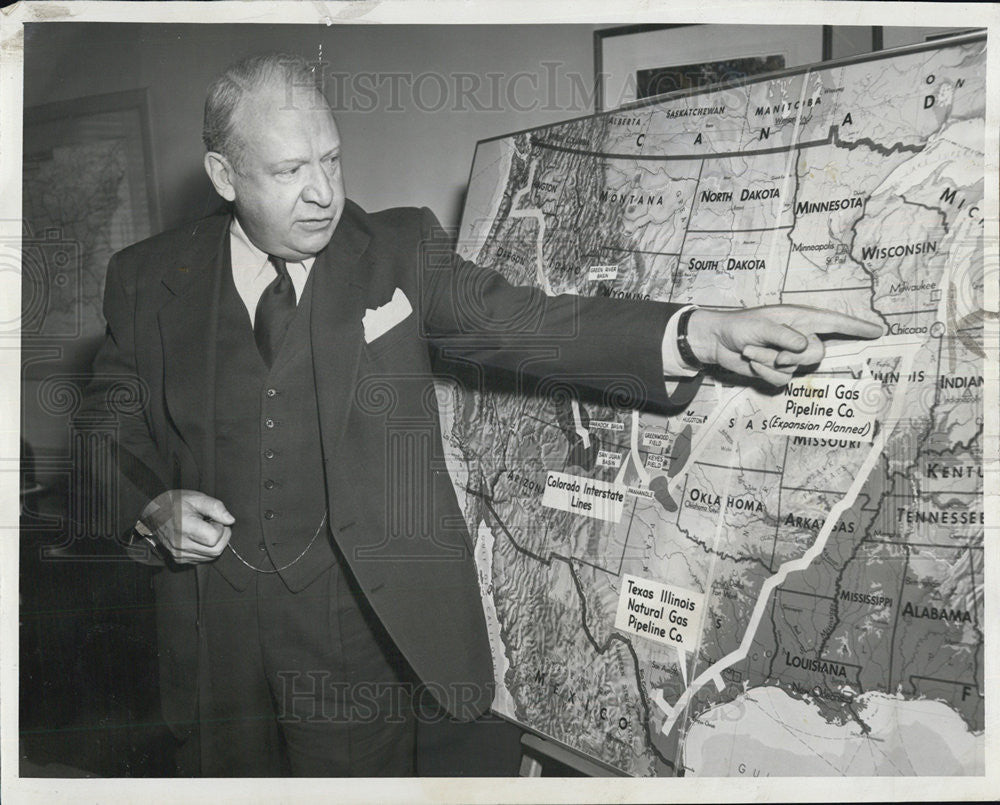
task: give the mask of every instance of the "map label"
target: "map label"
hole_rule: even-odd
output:
[[[866,442],[873,442],[876,407],[872,402],[880,399],[881,383],[873,378],[856,379],[806,377],[791,381],[780,394],[763,399],[759,412],[762,417],[762,428],[769,433],[791,436],[813,435],[820,437],[837,437]]]
[[[543,506],[575,514],[582,515],[610,522],[619,522],[624,506],[626,487],[622,485],[554,471],[550,471],[546,479],[546,486],[542,499]]]
[[[704,594],[625,574],[621,578],[621,588],[614,628],[667,645],[690,651],[696,647],[702,609],[704,604]]]
[[[616,468],[620,467],[622,459],[622,453],[604,450],[599,450],[596,463],[600,466]]]
[[[621,432],[624,431],[624,423],[616,421],[590,420],[589,427],[592,429],[601,429]]]
[[[661,454],[648,454],[646,460],[645,467],[648,469],[659,469],[663,467],[664,461],[664,456]]]
[[[588,281],[607,281],[617,279],[619,271],[619,266],[615,265],[599,265],[595,266],[591,266],[588,272]]]
[[[658,448],[668,446],[670,438],[668,434],[664,432],[659,432],[647,431],[642,433],[642,446]]]

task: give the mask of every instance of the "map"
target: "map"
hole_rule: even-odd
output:
[[[53,104],[44,114],[26,115],[26,150],[23,164],[22,299],[22,334],[27,336],[68,341],[103,336],[105,324],[102,312],[105,273],[111,256],[118,250],[151,234],[153,224],[147,191],[148,173],[144,158],[139,110],[132,108],[108,111],[77,109],[78,104]]]
[[[883,323],[887,335],[873,342],[830,342],[822,365],[776,393],[710,374],[685,410],[667,417],[555,395],[526,397],[447,386],[442,416],[449,466],[473,534],[498,686],[494,711],[613,770],[635,776],[974,775],[984,774],[983,431],[984,324],[997,317],[984,309],[984,214],[985,37],[970,36],[675,96],[478,143],[460,234],[461,256],[498,270],[511,282],[558,293],[737,307],[784,303],[830,308]]]

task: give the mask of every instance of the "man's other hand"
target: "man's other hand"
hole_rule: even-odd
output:
[[[141,519],[153,532],[158,543],[179,563],[196,563],[212,561],[218,557],[231,539],[231,527],[236,521],[221,501],[198,491],[190,490],[170,490],[161,494],[149,503],[142,512]]]
[[[798,305],[774,305],[734,311],[725,311],[700,308],[691,315],[688,328],[688,341],[696,357],[706,364],[713,364],[745,377],[758,378],[776,387],[787,385],[797,371],[817,366],[826,352],[820,335],[835,335],[868,339],[878,338],[884,334],[882,325],[828,310]]]

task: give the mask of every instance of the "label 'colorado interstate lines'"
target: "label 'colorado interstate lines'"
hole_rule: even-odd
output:
[[[554,509],[616,523],[621,519],[627,488],[622,485],[550,470],[547,476],[541,505]]]

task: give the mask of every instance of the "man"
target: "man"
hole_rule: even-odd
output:
[[[447,473],[435,458],[440,442],[432,376],[449,365],[470,367],[486,382],[513,383],[528,391],[552,376],[565,377],[587,395],[628,381],[636,405],[670,410],[691,398],[690,384],[668,394],[663,375],[692,376],[709,364],[778,386],[824,355],[818,332],[877,337],[882,328],[842,315],[788,305],[732,312],[565,296],[547,298],[536,289],[513,288],[498,275],[434,247],[437,224],[429,210],[395,209],[369,215],[345,198],[338,127],[309,67],[300,59],[274,54],[239,61],[213,84],[205,106],[205,170],[233,214],[215,216],[132,246],[111,259],[106,286],[107,339],[96,359],[86,410],[114,416],[118,425],[117,514],[136,557],[157,565],[154,574],[164,716],[183,742],[182,772],[207,775],[399,775],[413,773],[414,710],[435,701],[450,715],[471,720],[488,708],[492,697],[492,668],[469,537]],[[140,404],[127,408],[114,399],[122,376],[140,381]]]

